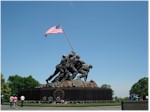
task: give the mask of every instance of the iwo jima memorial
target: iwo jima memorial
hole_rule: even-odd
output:
[[[58,97],[63,100],[67,101],[76,102],[104,102],[111,101],[112,99],[112,89],[106,88],[101,88],[97,86],[96,82],[92,80],[88,81],[87,82],[88,74],[92,68],[93,66],[89,64],[88,64],[81,60],[79,55],[76,54],[76,52],[74,52],[69,40],[68,37],[65,32],[64,32],[66,36],[72,50],[68,55],[63,55],[61,61],[57,66],[56,64],[56,69],[53,74],[49,76],[46,80],[46,84],[43,84],[38,87],[34,88],[23,89],[19,91],[19,95],[18,96],[24,95],[27,101],[34,101],[47,102],[51,102],[55,101]],[[50,29],[46,32],[46,37],[47,35],[47,34],[60,33],[62,33],[62,27],[60,24],[59,26],[55,26]]]

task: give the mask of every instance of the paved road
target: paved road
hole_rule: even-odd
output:
[[[121,106],[103,106],[89,107],[35,107],[27,106],[21,107],[19,105],[17,109],[13,108],[10,108],[9,105],[1,105],[1,110],[121,110]]]

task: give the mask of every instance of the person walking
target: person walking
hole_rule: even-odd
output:
[[[21,102],[21,107],[23,107],[24,99],[25,101],[25,96],[22,95],[20,98]]]
[[[18,98],[16,94],[13,99],[14,104],[14,108],[18,109],[17,108],[17,106]]]
[[[130,93],[129,100],[132,101],[133,97],[132,93],[131,95]]]
[[[1,104],[3,104],[4,95],[1,93]]]
[[[11,95],[9,99],[10,103],[10,107],[14,106],[13,105],[13,101],[14,97]]]
[[[138,95],[136,95],[135,98],[136,101],[140,100],[139,99]]]

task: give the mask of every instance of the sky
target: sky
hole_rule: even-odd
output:
[[[9,76],[18,74],[23,77],[26,77],[30,75],[42,84],[46,84],[46,80],[55,70],[55,66],[60,63],[62,55],[68,55],[72,50],[69,45],[64,33],[60,34],[52,34],[45,37],[44,33],[50,28],[61,23],[70,40],[72,46],[74,50],[80,57],[84,61],[88,64],[92,64],[93,68],[89,72],[87,81],[94,80],[98,86],[105,84],[111,85],[111,87],[114,91],[114,96],[121,97],[129,96],[129,91],[134,83],[135,83],[140,79],[144,77],[148,77],[148,1],[124,1],[126,2],[118,1],[107,2],[101,1],[77,2],[69,1],[65,2],[61,1],[58,2],[54,1],[44,1],[46,2],[38,1],[3,1],[1,5],[1,71],[6,81]]]

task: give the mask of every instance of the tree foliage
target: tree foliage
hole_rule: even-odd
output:
[[[104,83],[101,87],[101,88],[110,89],[111,89],[111,85],[105,84]]]
[[[146,77],[142,78],[139,80],[139,81],[134,84],[133,85],[130,90],[130,94],[136,94],[140,96],[144,97],[148,95],[148,78]]]
[[[8,80],[9,82],[9,84],[12,89],[12,93],[14,94],[18,94],[18,92],[20,89],[29,88],[33,88],[37,86],[39,86],[39,82],[32,77],[31,75],[27,77],[22,77],[18,75],[14,75],[16,76],[9,76]]]
[[[112,90],[111,85],[105,84],[104,84],[99,88],[106,89],[111,89],[112,91],[112,95],[114,95],[114,91]]]
[[[4,100],[7,99],[9,99],[9,97],[11,94],[11,88],[10,88],[8,83],[4,81],[6,80],[3,78],[3,74],[1,74],[1,94],[5,95],[4,96]]]
[[[38,81],[36,80],[30,75],[31,76],[29,76],[25,78],[24,77],[24,82],[25,88],[33,88],[40,85]]]

